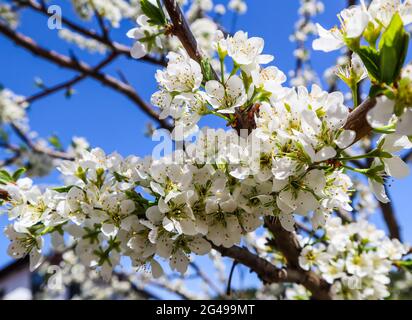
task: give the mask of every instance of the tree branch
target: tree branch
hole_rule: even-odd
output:
[[[105,45],[113,50],[119,54],[124,55],[131,59],[130,52],[130,47],[127,46],[114,41],[111,41],[103,35],[103,36],[100,35],[93,30],[85,28],[82,26],[73,22],[65,17],[61,17],[62,23],[74,31],[84,36],[88,37],[97,41]],[[53,14],[48,12],[48,10],[46,6],[35,1],[31,0],[13,0],[18,4],[29,8],[50,18]],[[164,58],[158,58],[150,56],[146,56],[139,59],[139,60],[151,63],[157,65],[165,66],[165,62]]]
[[[79,75],[68,81],[63,82],[54,86],[46,88],[42,91],[26,98],[20,103],[32,103],[37,100],[50,95],[64,89],[67,89],[71,87],[75,84],[81,81],[86,78],[87,78],[87,74],[84,73]],[[112,53],[105,59],[95,67],[92,69],[96,72],[108,64],[113,61],[117,54],[116,53]]]
[[[293,269],[300,275],[301,279],[298,283],[300,283],[312,293],[313,298],[323,300],[328,300],[332,299],[330,291],[330,285],[318,275],[310,271],[303,270],[300,266],[298,261],[301,250],[298,240],[295,234],[287,231],[283,228],[278,220],[273,217],[265,217],[265,226],[270,230],[274,237],[273,241],[277,249],[283,254],[287,261],[288,269]]]
[[[52,150],[53,149],[49,149],[37,144],[30,139],[23,130],[16,125],[17,124],[11,124],[12,128],[20,139],[31,149],[35,152],[45,154],[53,158],[61,159],[66,160],[71,160],[69,161],[75,160],[73,156],[64,152]]]
[[[391,201],[387,203],[383,203],[379,201],[379,203],[383,216],[384,219],[389,232],[389,235],[391,239],[397,239],[402,242],[401,237],[400,227],[396,218],[395,211],[393,206],[392,201]],[[385,186],[385,190],[387,195],[390,200],[390,195],[389,191],[386,185]]]
[[[284,282],[301,284],[311,292],[314,299],[330,300],[331,298],[329,291],[329,285],[317,275],[310,271],[302,271],[299,267],[299,269],[291,267],[286,269],[279,269],[277,268],[266,260],[250,252],[247,248],[243,248],[236,246],[230,248],[226,248],[221,246],[216,246],[212,244],[213,248],[218,251],[224,256],[229,257],[242,264],[250,268],[254,272],[255,272],[262,281],[267,284]]]
[[[164,4],[168,12],[173,25],[172,26],[172,33],[179,38],[180,41],[190,57],[199,63],[202,61],[202,55],[197,45],[197,42],[179,6],[176,1],[172,0],[163,0]]]
[[[372,128],[367,121],[366,116],[369,111],[376,105],[376,98],[368,98],[352,111],[349,115],[347,122],[343,128],[347,130],[352,130],[356,132],[356,137],[354,143],[358,141],[367,135],[372,131]]]
[[[50,51],[40,46],[32,39],[20,33],[13,31],[4,23],[0,21],[0,33],[4,35],[18,45],[24,48],[35,55],[51,62],[58,66],[85,74],[118,92],[123,94],[138,106],[150,117],[157,122],[164,128],[172,130],[172,126],[166,119],[159,119],[158,113],[153,110],[151,106],[146,103],[136,92],[131,86],[116,79],[109,75],[96,71],[85,63],[58,53],[54,51]]]

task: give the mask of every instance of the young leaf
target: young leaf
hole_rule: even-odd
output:
[[[355,52],[358,54],[367,69],[370,76],[375,79],[380,79],[379,62],[379,55],[375,48],[364,46],[360,46],[362,47],[357,48]]]
[[[12,182],[14,182],[14,180],[12,176],[5,170],[0,170],[0,184],[6,184]]]
[[[376,25],[372,22],[369,22],[366,29],[365,30],[363,35],[366,41],[368,42],[370,46],[374,48],[376,47],[376,43],[379,37],[381,30],[381,26],[374,26]]]
[[[20,168],[14,172],[12,177],[14,181],[17,181],[21,176],[23,174],[27,171],[26,170],[25,168]]]
[[[386,30],[383,34],[379,43],[380,55],[379,68],[380,66],[380,76],[379,80],[384,83],[391,84],[398,78],[405,60],[409,39],[409,37],[404,28],[402,20],[399,14],[395,14]]]
[[[159,7],[158,7],[154,5],[148,0],[141,0],[140,2],[142,11],[149,19],[149,23],[153,24],[154,25],[159,25],[161,26],[166,24],[166,19],[163,10],[160,5]]]
[[[68,186],[62,187],[60,187],[55,188],[51,189],[59,193],[66,193],[70,191],[70,189],[74,186],[72,185]]]
[[[59,138],[55,135],[54,135],[50,137],[49,136],[48,140],[50,143],[51,144],[58,150],[63,150],[63,147],[61,143]]]

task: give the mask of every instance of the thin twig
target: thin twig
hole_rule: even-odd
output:
[[[231,294],[231,286],[232,280],[234,273],[234,271],[238,263],[238,261],[234,260],[232,264],[231,269],[229,275],[228,282],[227,286],[226,295],[230,296]]]
[[[198,276],[199,277],[217,294],[221,296],[223,296],[222,292],[218,286],[207,276],[195,262],[191,262],[190,265],[195,271]]]
[[[61,19],[62,23],[74,31],[75,31],[84,36],[88,37],[97,41],[105,45],[115,51],[119,54],[125,55],[127,57],[131,58],[130,53],[130,47],[127,46],[114,41],[110,41],[103,36],[100,35],[93,30],[85,28],[62,16]],[[13,0],[21,5],[32,9],[40,13],[49,17],[53,15],[53,13],[49,13],[46,6],[35,1],[31,0]],[[158,65],[165,66],[165,61],[163,57],[158,58],[150,56],[145,56],[138,60]]]
[[[71,88],[72,86],[86,78],[89,75],[84,73],[77,76],[68,81],[66,81],[51,87],[49,87],[40,92],[26,98],[19,103],[32,103],[39,99],[43,98],[59,91],[65,89]],[[114,60],[117,55],[116,53],[112,53],[105,59],[95,67],[93,69],[95,72],[98,71],[105,66]]]
[[[48,50],[40,46],[32,39],[11,29],[4,23],[0,21],[0,33],[4,35],[18,45],[33,53],[35,55],[50,61],[58,66],[79,72],[85,74],[120,93],[124,95],[132,101],[143,111],[150,117],[159,123],[164,129],[172,130],[172,126],[166,119],[159,119],[158,113],[153,110],[151,106],[146,103],[131,86],[120,81],[109,75],[96,71],[84,62],[66,56],[56,52]]]
[[[26,134],[18,125],[14,124],[10,125],[14,131],[21,140],[31,149],[35,152],[45,154],[53,158],[67,160],[71,160],[69,161],[75,160],[73,156],[64,152],[52,150],[38,144],[32,141]]]
[[[399,224],[396,217],[394,208],[391,201],[387,203],[384,203],[379,201],[379,205],[381,209],[384,220],[386,225],[388,229],[389,235],[391,239],[397,239],[401,241],[401,233]],[[387,197],[391,200],[391,197],[388,189],[386,185],[385,184],[385,189]]]

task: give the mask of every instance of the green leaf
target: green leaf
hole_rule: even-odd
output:
[[[69,192],[72,187],[74,187],[73,185],[69,185],[71,186],[58,187],[51,189],[59,193],[65,193]]]
[[[73,88],[69,87],[65,92],[65,98],[68,99],[69,99],[74,95],[75,91]]]
[[[367,69],[370,76],[375,79],[379,79],[380,78],[379,65],[379,54],[375,48],[364,46],[360,46],[362,47],[357,48],[355,52],[358,54]]]
[[[376,47],[376,43],[379,37],[382,28],[379,24],[379,26],[374,26],[376,25],[372,22],[369,22],[363,34],[364,37],[371,47],[375,48]]]
[[[380,69],[380,76],[379,80],[384,83],[391,84],[398,78],[405,60],[409,40],[409,36],[404,29],[404,25],[400,16],[397,12],[393,17],[388,27],[382,35],[382,37],[379,43],[380,57],[379,65]]]
[[[140,2],[142,11],[149,19],[149,23],[153,25],[159,25],[161,26],[166,24],[166,20],[165,15],[161,6],[158,1],[158,3],[159,7],[154,5],[148,0],[141,0]]]
[[[379,95],[384,94],[382,93],[386,90],[380,86],[376,85],[372,85],[369,91],[369,96],[372,98],[377,97]]]
[[[63,147],[61,143],[59,138],[55,135],[52,136],[48,138],[49,143],[53,145],[57,150],[63,150]]]
[[[395,100],[396,97],[393,91],[389,88],[380,86],[381,85],[372,85],[369,91],[369,95],[371,98],[376,97],[380,95],[384,95],[388,97],[389,99],[394,100]]]
[[[14,182],[14,180],[12,176],[5,170],[0,170],[0,184],[5,184],[9,183]]]
[[[412,260],[410,259],[409,259],[402,261],[398,261],[395,263],[397,266],[402,268],[408,271],[408,272],[412,272]]]
[[[14,181],[17,181],[21,176],[23,174],[26,172],[26,169],[22,167],[23,168],[20,168],[14,172],[12,177]]]

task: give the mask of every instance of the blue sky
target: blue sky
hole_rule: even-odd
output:
[[[148,118],[134,105],[124,97],[92,80],[86,80],[75,86],[76,94],[69,100],[65,99],[63,93],[58,93],[33,104],[29,111],[31,128],[44,137],[56,134],[67,144],[72,136],[85,136],[93,146],[100,146],[107,152],[117,151],[124,155],[134,154],[142,156],[150,153],[155,143],[143,135]],[[294,67],[295,61],[292,55],[295,45],[288,40],[297,17],[298,1],[249,0],[249,9],[247,14],[239,17],[236,28],[248,31],[250,35],[263,37],[265,41],[265,52],[275,55],[274,64],[286,73]],[[38,91],[33,82],[34,77],[40,77],[46,85],[52,85],[71,78],[76,74],[57,67],[28,53],[0,35],[0,83],[18,94],[29,95]],[[154,74],[156,67],[139,62],[122,58],[104,71],[115,74],[116,69],[122,69],[130,83],[137,88],[139,93],[147,100],[156,89]],[[34,38],[42,45],[65,54],[72,48],[57,37],[57,31],[47,29],[47,21],[42,15],[23,13],[20,31]],[[391,190],[397,214],[402,225],[403,236],[407,241],[412,242],[412,221],[408,200],[412,178],[392,183]],[[346,0],[324,0],[326,11],[315,19],[324,25],[331,26],[337,23],[336,14],[345,6]],[[312,60],[313,67],[320,73],[335,62],[336,54],[314,53]],[[113,35],[119,42],[130,44],[124,33],[132,26],[126,24],[113,31]],[[7,240],[1,233],[0,238],[0,266],[11,260],[6,254]],[[76,50],[77,55],[92,65],[98,64],[102,57],[98,55],[92,55]],[[67,5],[68,1],[56,1],[62,3],[63,15],[75,19],[71,7]],[[55,174],[50,177],[38,180],[42,183],[57,183],[59,177]],[[383,228],[380,212],[372,218]],[[6,216],[0,216],[0,228],[7,224]],[[215,119],[207,119],[202,123],[216,126]]]

